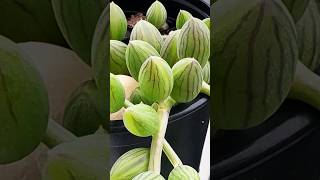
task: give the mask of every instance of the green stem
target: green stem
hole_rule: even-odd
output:
[[[164,139],[163,144],[163,150],[166,155],[173,166],[174,168],[184,164],[182,162],[180,159],[173,149],[168,142]]]
[[[320,77],[316,74],[314,73],[299,61],[297,65],[294,82],[289,94],[289,98],[300,100],[305,102],[317,109],[320,110]]]
[[[67,142],[75,140],[77,137],[53,120],[49,119],[49,120],[46,132],[44,137],[42,141],[45,144],[50,148],[52,148],[55,146],[64,142]]]
[[[129,101],[130,100],[125,99],[124,106],[127,108],[134,105],[134,104]]]
[[[201,93],[205,94],[209,96],[210,96],[210,85],[203,81],[202,84]]]
[[[161,159],[163,147],[163,144],[166,131],[168,122],[169,114],[171,108],[175,103],[175,101],[170,97],[163,101],[165,102],[160,103],[158,108],[158,112],[160,119],[160,124],[159,131],[153,136],[151,145],[150,154],[149,167],[149,171],[153,171],[155,173],[160,174],[161,168]]]

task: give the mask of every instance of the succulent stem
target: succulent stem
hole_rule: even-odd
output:
[[[291,89],[289,94],[289,98],[294,99],[300,100],[305,102],[317,109],[320,110],[320,77],[307,68],[306,66],[299,61],[298,61],[294,82]]]
[[[210,96],[210,85],[203,81],[202,83],[202,87],[200,92],[205,94],[209,96]]]
[[[130,100],[125,99],[124,106],[127,108],[133,106],[134,104],[129,101]]]
[[[174,168],[184,164],[182,162],[180,159],[173,149],[168,142],[164,139],[163,144],[163,150],[166,155],[173,166]]]
[[[64,128],[52,119],[49,119],[47,129],[44,137],[42,141],[45,144],[50,148],[52,148],[61,143],[66,142],[72,141],[76,139],[77,137],[71,133],[71,132]]]
[[[170,110],[175,103],[175,101],[170,97],[168,97],[164,102],[160,103],[158,108],[158,112],[160,119],[160,124],[159,131],[153,136],[151,145],[150,154],[149,167],[149,171],[152,171],[158,174],[160,174],[161,168],[161,160],[163,145],[165,135],[168,122],[169,114]]]

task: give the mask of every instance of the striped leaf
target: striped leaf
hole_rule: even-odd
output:
[[[199,63],[195,59],[191,58],[184,58],[176,63],[172,68],[174,80],[174,85],[170,96],[177,102],[180,103],[184,103],[189,102],[196,98],[200,91],[201,90],[203,78],[202,73],[202,69]]]
[[[171,31],[168,36],[167,36],[161,49],[160,54],[163,59],[167,61],[167,62],[171,67],[179,60],[177,48],[177,43],[178,37],[180,30],[175,30],[177,31]]]
[[[148,170],[149,156],[150,152],[149,149],[145,148],[137,148],[129,151],[124,154],[114,163],[112,168],[110,172],[110,179],[113,180],[130,180],[139,174]]]
[[[104,99],[99,92],[96,85],[94,81],[90,80],[83,83],[74,91],[71,95],[64,111],[63,126],[77,136],[82,136],[92,134],[101,126],[107,129],[107,124],[108,120],[106,114],[108,114],[108,110]]]
[[[213,3],[212,10],[215,24],[217,25],[213,28],[212,52],[214,59],[212,67],[214,81],[213,92],[213,104],[212,109],[216,127],[223,129],[241,129],[255,126],[263,122],[277,110],[288,94],[294,77],[298,56],[298,49],[296,41],[296,34],[294,22],[283,3],[277,0],[224,0]]]
[[[203,73],[202,72],[203,76],[203,81],[204,81],[209,84],[210,84],[210,63],[209,60],[205,66],[202,71]]]
[[[149,171],[145,172],[144,172],[138,175],[131,180],[165,180],[162,176],[153,172]]]
[[[200,180],[200,177],[197,171],[193,168],[189,166],[185,165],[182,165],[175,168],[171,171],[169,175],[168,180]]]
[[[124,124],[128,131],[137,136],[142,137],[146,137],[154,135],[158,130],[160,125],[160,122],[158,114],[152,107],[144,104],[137,104],[126,109],[124,114],[123,117]]]
[[[121,109],[124,105],[125,99],[125,91],[123,86],[120,81],[114,74],[110,73],[110,112],[112,113],[116,112]]]
[[[160,28],[166,23],[167,16],[167,12],[165,8],[162,3],[157,0],[149,7],[148,11],[147,9],[146,17],[147,21],[154,25],[155,27],[159,29]]]
[[[89,1],[87,0],[52,0],[52,4],[55,16],[59,27],[64,37],[70,46],[87,64],[91,64],[91,50],[92,40],[96,25],[100,16],[102,12],[106,7],[106,3],[102,0]]]
[[[295,22],[296,22],[301,18],[305,11],[308,5],[310,0],[282,0],[291,14]]]
[[[44,84],[36,69],[28,63],[31,61],[27,55],[12,41],[4,37],[0,36],[0,117],[0,135],[0,164],[9,163],[22,159],[34,150],[40,143],[43,138],[47,127],[49,110],[49,106],[47,94]]]
[[[209,58],[210,54],[210,32],[205,23],[200,20],[196,18],[191,18],[182,28],[179,34],[177,44],[178,51],[178,55],[180,59],[189,57],[197,59],[202,67],[204,67]]]
[[[110,40],[110,72],[114,74],[120,74],[125,75],[129,74],[129,72],[126,63],[126,59],[125,55],[127,47],[128,46],[124,43],[120,41],[114,40]]]
[[[151,45],[159,52],[160,52],[162,44],[163,44],[163,39],[160,33],[156,27],[150,23],[144,20],[140,20],[134,27],[131,33],[130,37],[130,41],[135,40],[141,40],[147,42]]]
[[[296,24],[298,35],[299,57],[302,63],[306,65],[309,69],[314,70],[318,67],[320,66],[320,20],[319,22],[320,16],[319,9],[317,8],[315,0],[310,0],[309,4],[304,14],[301,18]]]
[[[119,41],[123,40],[127,31],[127,20],[125,15],[121,8],[116,4],[113,2],[111,2],[110,5],[110,39],[113,40],[119,40]]]
[[[154,56],[150,56],[142,65],[139,73],[139,77],[140,91],[142,96],[149,102],[161,102],[167,98],[170,94],[172,90],[173,86],[173,76],[172,71],[169,65],[160,57]]]
[[[127,67],[131,75],[134,79],[138,80],[139,73],[141,65],[151,56],[160,56],[156,49],[153,48],[149,43],[139,40],[133,40],[129,42],[129,43],[125,54]]]
[[[185,23],[193,17],[192,14],[191,14],[187,11],[184,10],[180,10],[177,17],[176,22],[176,27],[177,29],[181,29]]]

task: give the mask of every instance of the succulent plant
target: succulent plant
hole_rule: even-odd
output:
[[[149,154],[149,149],[145,148],[136,148],[127,152],[120,157],[114,164],[110,172],[110,179],[113,180],[118,180],[131,179],[138,175],[139,174],[148,170]]]
[[[40,143],[45,133],[47,127],[49,112],[49,104],[46,89],[42,80],[37,70],[29,63],[31,60],[14,42],[4,37],[0,36],[0,117],[1,128],[0,145],[0,164],[10,163],[21,159],[33,151]]]
[[[167,12],[165,8],[162,3],[157,0],[149,7],[148,11],[147,9],[146,17],[147,21],[154,25],[155,27],[159,29],[160,28],[166,23],[167,16]]]
[[[124,124],[128,131],[137,136],[142,137],[146,137],[154,135],[158,130],[159,128],[159,124],[160,122],[159,117],[155,109],[150,106],[143,104],[137,104],[126,109],[124,114],[123,117]]]
[[[129,42],[129,43],[125,54],[127,67],[131,75],[134,79],[138,80],[139,73],[141,65],[151,56],[160,56],[156,49],[154,48],[148,43],[144,41],[138,40],[133,40]]]
[[[126,63],[126,57],[125,57],[127,46],[126,44],[120,41],[114,40],[110,40],[110,72],[116,74],[124,74],[122,75],[129,74],[129,72]]]
[[[209,29],[210,31],[210,26],[211,22],[210,18],[206,18],[204,19],[203,20],[203,21],[207,26]]]
[[[276,111],[287,96],[292,84],[298,59],[298,49],[296,41],[296,32],[294,22],[291,16],[284,5],[281,1],[239,0],[229,0],[228,3],[225,1],[218,1],[212,5],[212,10],[216,25],[213,29],[212,54],[215,57],[213,69],[214,84],[213,88],[214,96],[212,109],[216,127],[222,129],[243,129],[252,127],[262,123]],[[232,9],[237,15],[229,16]],[[232,3],[234,8],[230,9],[229,3]],[[244,16],[248,20],[243,24]],[[263,18],[262,22],[257,16]]]
[[[180,30],[175,30],[177,31],[171,31],[167,37],[166,38],[160,52],[161,57],[167,61],[167,62],[171,67],[179,60],[177,48],[177,43],[178,37]]]
[[[178,55],[180,59],[185,58],[192,57],[198,60],[198,61],[202,67],[204,67],[209,58],[210,54],[210,32],[204,22],[203,22],[199,19],[195,18],[191,18],[182,28],[179,34],[177,43]]]
[[[162,176],[153,172],[149,171],[145,172],[144,172],[138,175],[131,180],[165,180]]]
[[[124,105],[125,99],[125,92],[122,84],[121,83],[114,74],[110,73],[110,112],[112,113],[116,112],[121,109]]]
[[[193,17],[192,14],[191,14],[187,11],[184,10],[180,10],[177,17],[176,22],[176,27],[177,29],[181,29],[185,23]]]
[[[202,80],[204,75],[209,82],[210,66],[208,61],[210,53],[210,36],[209,29],[206,24],[209,19],[202,21],[196,18],[186,11],[181,10],[178,16],[177,25],[181,30],[172,31],[167,34],[161,35],[158,29],[167,30],[168,26],[166,23],[167,14],[165,8],[159,1],[155,1],[148,10],[146,20],[140,20],[134,25],[125,54],[126,64],[131,76],[138,81],[138,85],[130,95],[129,100],[125,100],[123,106],[126,108],[121,117],[127,130],[133,134],[140,137],[145,137],[152,136],[152,141],[148,155],[148,159],[145,158],[145,153],[140,156],[136,157],[136,150],[130,151],[119,158],[112,168],[111,176],[111,180],[125,180],[129,179],[138,180],[143,180],[154,179],[165,180],[160,174],[161,170],[161,161],[162,151],[164,151],[170,162],[175,167],[180,167],[180,169],[175,169],[172,174],[172,178],[177,179],[191,178],[199,179],[197,172],[188,166],[183,166],[182,162],[169,144],[165,139],[165,134],[168,122],[169,114],[172,107],[177,103],[184,103],[193,100],[200,92],[210,96],[210,86]],[[188,171],[183,175],[179,174],[180,171]],[[205,72],[201,69],[205,66]],[[145,166],[147,162],[148,167]]]
[[[195,98],[199,93],[201,89],[202,85],[203,78],[202,75],[202,69],[198,61],[192,58],[184,58],[177,62],[172,68],[174,80],[174,85],[170,96],[177,102],[180,103],[184,103],[189,102]]]
[[[108,108],[107,110],[105,101],[101,96],[101,94],[96,85],[94,81],[90,80],[92,81],[87,81],[80,85],[80,87],[75,90],[71,95],[65,109],[64,113],[63,122],[63,126],[74,134],[78,136],[82,136],[91,134],[95,132],[101,126],[107,129],[107,118],[106,114],[108,113]]]
[[[113,40],[119,40],[119,41],[123,40],[127,31],[127,22],[125,14],[119,6],[113,2],[111,2],[110,5],[110,39]]]
[[[165,60],[164,60],[160,57],[154,56],[150,56],[142,65],[139,74],[139,78],[140,90],[141,94],[147,101],[152,102],[161,102],[165,100],[170,94],[172,90],[173,86],[173,76],[172,71],[170,67]]]
[[[130,37],[130,41],[135,40],[141,40],[147,42],[151,45],[159,52],[160,52],[162,44],[163,44],[163,39],[160,33],[156,27],[147,21],[143,20],[140,20],[134,27],[131,33]]]
[[[199,175],[195,169],[189,166],[185,165],[181,165],[181,166],[176,167],[171,171],[169,175],[168,180],[200,180],[200,176]]]
[[[298,37],[297,42],[298,40],[299,54],[299,58],[302,63],[306,65],[309,69],[314,70],[320,66],[320,44],[318,43],[320,40],[320,21],[317,20],[320,18],[320,12],[316,4],[316,0],[310,0],[308,5],[303,15],[300,19],[296,24],[297,34],[298,32]]]
[[[204,81],[209,84],[210,84],[210,62],[208,61],[202,70],[203,72],[203,81]]]
[[[93,35],[95,31],[96,25],[101,14],[107,5],[105,2],[99,1],[91,1],[83,0],[75,1],[53,0],[52,5],[57,23],[64,37],[70,46],[81,58],[85,62],[90,66],[91,60],[91,48]]]

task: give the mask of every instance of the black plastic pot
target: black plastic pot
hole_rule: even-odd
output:
[[[209,100],[207,96],[203,95],[199,95],[194,101],[186,104],[180,104],[174,107],[171,111],[166,136],[166,138],[176,152],[184,163],[193,167],[198,170],[199,168],[202,151],[209,122]],[[113,164],[119,156],[131,149],[138,147],[150,147],[151,138],[139,138],[129,133],[125,128],[122,121],[113,121],[110,123],[111,137],[111,163]],[[166,8],[168,13],[168,18],[167,22],[170,29],[174,29],[176,16],[177,16],[180,9],[186,10],[193,14],[193,16],[203,19],[209,17],[210,9],[208,4],[198,0],[168,0],[162,2]],[[134,1],[130,0],[116,0],[115,3],[119,5],[123,9],[127,16],[140,12],[145,13],[150,5],[155,1],[151,0],[138,0]],[[162,168],[162,175],[166,178],[172,169],[171,165],[163,153]],[[130,31],[129,29],[127,36],[129,36]]]
[[[320,178],[319,168],[310,162],[319,163],[320,157],[319,151],[314,151],[320,149],[319,143],[315,139],[315,137],[319,138],[319,128],[320,112],[302,102],[297,101],[287,100],[273,116],[261,125],[247,130],[235,131],[219,131],[216,138],[212,139],[213,151],[211,163],[211,169],[212,179],[218,180],[222,179],[225,180],[229,179],[236,180],[249,180],[253,179],[266,180],[275,179],[273,180],[284,179],[304,179],[311,180]]]

